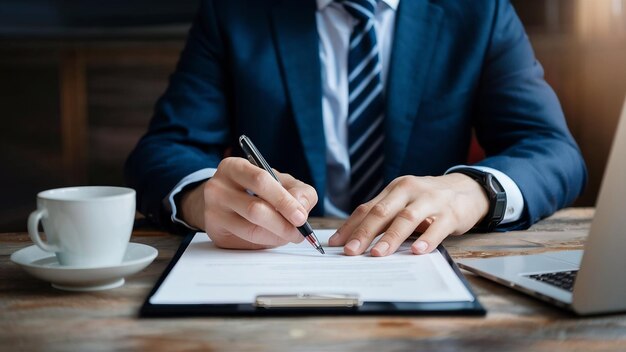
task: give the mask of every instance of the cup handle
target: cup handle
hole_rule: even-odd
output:
[[[28,229],[29,235],[32,241],[40,248],[45,251],[50,252],[57,252],[61,250],[58,246],[49,244],[43,241],[38,230],[38,226],[41,219],[42,218],[48,215],[47,210],[45,209],[39,209],[34,211],[29,215],[28,222]]]

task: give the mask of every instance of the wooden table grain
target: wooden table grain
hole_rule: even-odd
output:
[[[124,287],[95,293],[74,293],[55,290],[47,283],[30,277],[8,259],[11,253],[32,243],[24,233],[0,234],[0,350],[103,351],[115,350],[184,351],[277,351],[284,350],[307,351],[334,350],[388,351],[421,350],[468,351],[501,350],[621,350],[626,349],[626,314],[581,318],[501,286],[465,273],[488,313],[486,317],[355,317],[210,318],[137,319],[137,312],[147,294],[177,249],[182,238],[169,234],[147,230],[136,230],[131,241],[152,245],[159,250],[159,255],[153,264],[140,273],[128,278]],[[582,248],[594,209],[584,208],[570,208],[540,222],[527,231],[487,234],[472,234],[447,239],[445,245],[454,258],[494,256]],[[319,227],[336,227],[338,220],[316,219],[311,222]]]

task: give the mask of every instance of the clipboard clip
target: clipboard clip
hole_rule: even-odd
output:
[[[358,295],[352,294],[316,294],[298,293],[300,294],[280,295],[258,295],[255,300],[255,306],[258,308],[264,308],[268,309],[275,308],[354,308],[361,306],[363,302],[361,300]]]

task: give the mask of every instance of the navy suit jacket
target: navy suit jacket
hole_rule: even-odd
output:
[[[441,175],[451,166],[466,163],[472,128],[487,156],[478,164],[501,170],[516,182],[524,196],[525,208],[522,220],[503,228],[523,228],[573,202],[585,185],[586,169],[579,150],[568,130],[557,96],[544,80],[542,68],[536,59],[523,27],[508,0],[402,0],[397,11],[395,34],[386,89],[385,177],[388,182],[401,175]],[[139,211],[164,225],[170,223],[169,213],[163,206],[163,199],[183,177],[202,168],[215,168],[225,155],[241,155],[237,142],[239,135],[246,134],[254,141],[272,166],[314,186],[321,198],[325,193],[325,138],[323,130],[321,77],[315,0],[204,0],[189,33],[186,45],[166,91],[159,101],[148,131],[131,154],[126,165],[126,181],[137,190]],[[323,215],[323,202],[319,202],[311,215]]]

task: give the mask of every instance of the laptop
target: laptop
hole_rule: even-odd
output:
[[[597,202],[595,215],[583,250],[551,252],[534,255],[510,256],[481,259],[463,259],[456,261],[460,267],[481,276],[583,315],[626,311],[626,102],[625,102],[615,136]]]

